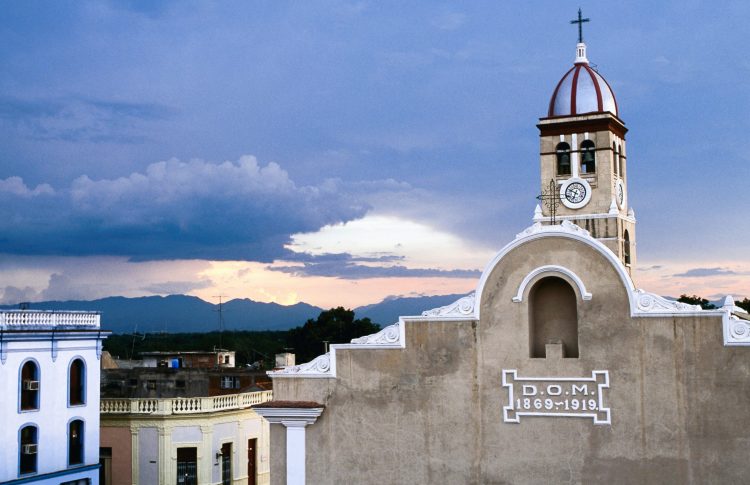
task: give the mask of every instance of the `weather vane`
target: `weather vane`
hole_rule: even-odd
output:
[[[571,20],[570,23],[573,24],[578,24],[578,43],[582,43],[583,42],[582,31],[582,25],[584,22],[588,22],[591,20],[588,18],[582,18],[582,12],[580,8],[578,10],[578,16],[577,20]]]
[[[556,214],[557,208],[560,203],[560,196],[557,190],[557,187],[554,179],[551,179],[548,186],[547,190],[542,190],[542,193],[535,199],[542,201],[549,211],[550,215],[551,225],[556,225]]]

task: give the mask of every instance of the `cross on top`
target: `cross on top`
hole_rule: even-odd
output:
[[[582,12],[580,8],[578,10],[578,16],[577,20],[571,20],[570,23],[573,24],[578,24],[578,43],[582,43],[583,42],[582,37],[582,25],[584,22],[588,22],[591,20],[588,18],[582,18]]]

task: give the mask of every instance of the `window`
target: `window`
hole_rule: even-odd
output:
[[[84,405],[86,400],[85,391],[85,365],[82,359],[76,357],[71,363],[69,369],[69,389],[68,394],[70,406]]]
[[[557,145],[556,149],[557,163],[557,175],[567,175],[571,174],[570,147],[569,143],[562,142]]]
[[[239,377],[233,376],[222,376],[220,385],[221,389],[235,389],[240,387],[240,382]]]
[[[84,422],[79,419],[69,422],[68,443],[68,464],[72,466],[82,464],[84,460]]]
[[[541,279],[532,287],[529,298],[530,354],[532,358],[546,358],[546,344],[562,344],[563,358],[579,358],[578,342],[577,299],[576,294],[570,284],[562,278],[550,276]]]
[[[622,152],[621,147],[619,144],[617,147],[617,157],[618,171],[618,175],[623,176],[623,156]]]
[[[583,173],[593,173],[596,171],[595,152],[595,144],[590,140],[584,140],[581,144],[581,169]]]
[[[186,381],[184,380],[176,380],[175,383],[175,388],[180,389],[185,389],[186,385]]]
[[[35,361],[29,360],[22,365],[20,375],[20,410],[24,411],[39,410],[39,369],[38,365]]]
[[[20,429],[19,450],[19,471],[20,475],[36,473],[37,469],[37,459],[38,431],[35,425],[28,425]]]
[[[628,230],[624,230],[623,240],[623,260],[626,265],[631,265],[630,244],[630,239]]]
[[[181,448],[177,448],[177,474],[176,481],[177,485],[197,485],[197,447],[183,447]]]
[[[615,142],[613,142],[612,147],[612,170],[615,175],[619,176],[619,168],[618,157],[617,146]]]

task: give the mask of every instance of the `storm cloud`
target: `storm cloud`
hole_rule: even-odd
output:
[[[85,175],[79,177],[66,189],[54,189],[46,183],[30,189],[18,176],[0,180],[0,215],[5,222],[0,229],[0,238],[5,253],[40,255],[123,255],[135,260],[181,259],[245,260],[267,262],[288,253],[283,247],[294,233],[315,231],[324,225],[348,221],[363,216],[370,206],[347,191],[340,181],[327,180],[315,186],[298,186],[280,166],[273,162],[263,165],[252,156],[244,156],[234,162],[212,163],[201,160],[181,161],[176,159],[150,164],[145,171],[114,179],[94,180]]]

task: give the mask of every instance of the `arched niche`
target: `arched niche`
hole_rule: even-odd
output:
[[[530,357],[535,358],[546,358],[546,344],[562,344],[563,358],[579,358],[577,299],[576,293],[572,286],[563,278],[556,276],[545,276],[536,281],[529,291],[528,307],[529,317]]]

